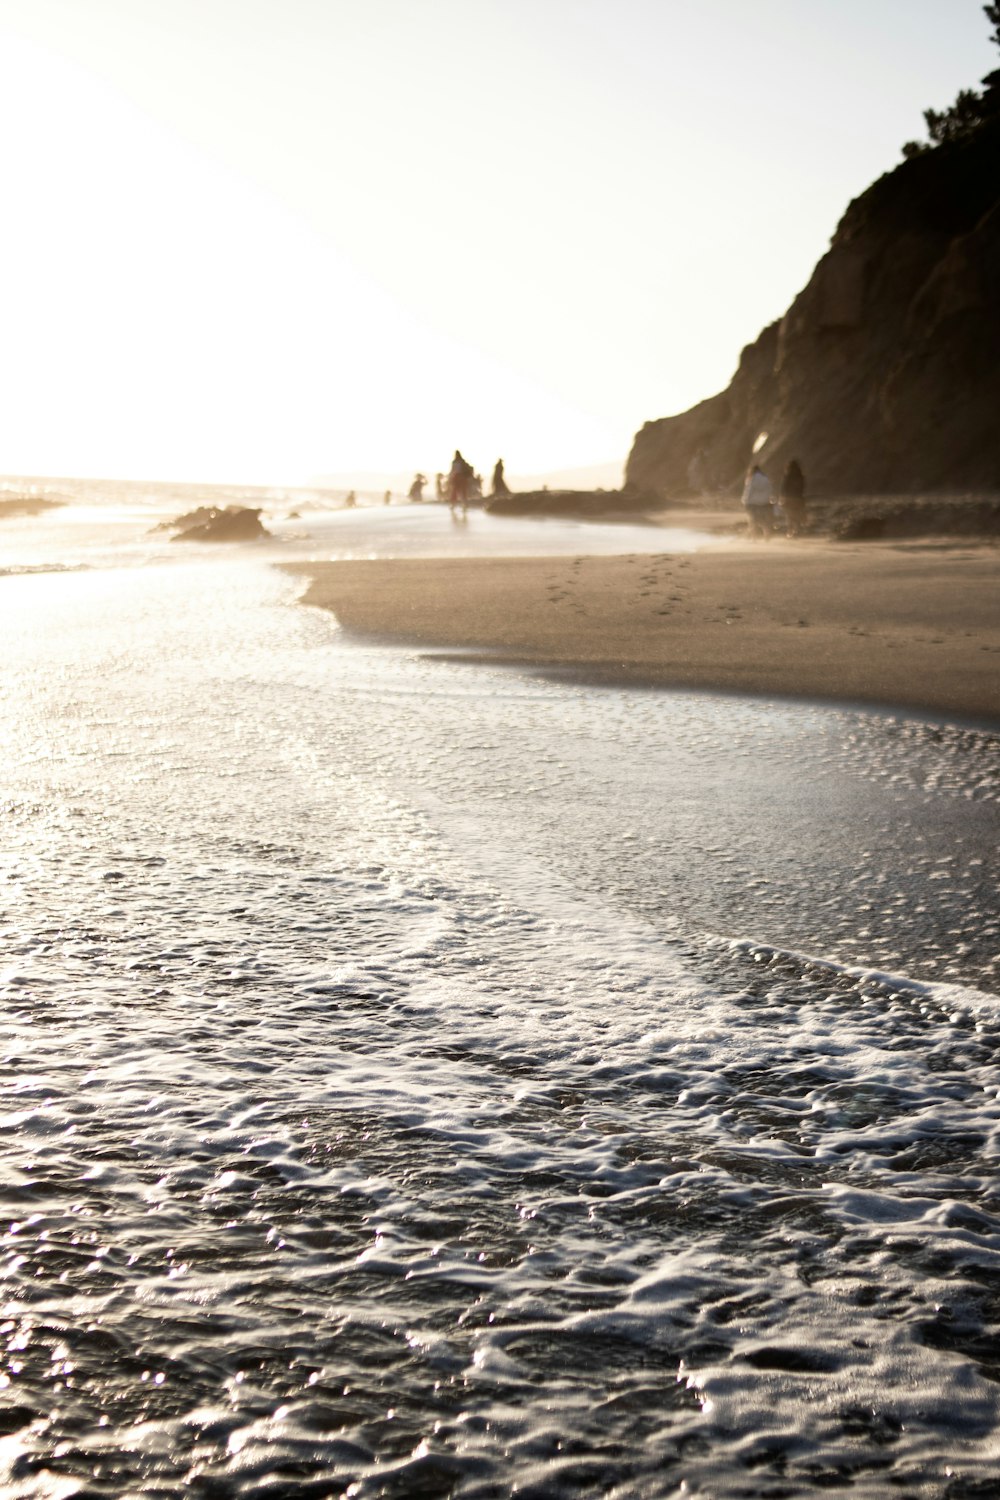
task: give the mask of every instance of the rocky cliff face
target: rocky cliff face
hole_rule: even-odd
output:
[[[850,205],[814,275],[784,316],[743,351],[736,374],[727,390],[679,415],[647,423],[636,436],[626,470],[628,489],[677,500],[707,489],[733,489],[740,485],[758,435],[768,434],[757,458],[775,479],[792,456],[800,459],[811,495],[1000,489],[1000,120],[985,125],[974,137],[905,160]]]

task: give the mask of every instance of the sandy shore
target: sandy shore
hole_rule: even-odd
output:
[[[631,555],[618,557],[417,559],[309,564],[292,568],[311,579],[303,602],[333,610],[345,630],[372,638],[412,643],[439,652],[474,649],[501,661],[537,668],[570,670],[588,679],[883,705],[1000,726],[1000,548],[984,544],[842,544],[773,542],[767,545],[734,544],[690,554]]]

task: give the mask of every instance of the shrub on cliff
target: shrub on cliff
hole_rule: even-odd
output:
[[[937,146],[962,141],[974,133],[988,120],[1000,118],[1000,68],[987,75],[982,81],[984,86],[982,92],[971,89],[961,90],[950,107],[942,111],[927,109],[924,113],[929,139],[925,143],[910,141],[903,146],[903,155],[908,159],[923,154]],[[991,40],[1000,48],[1000,3],[984,4],[984,12],[993,26]]]

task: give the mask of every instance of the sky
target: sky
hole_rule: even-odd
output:
[[[623,460],[641,423],[683,409],[727,385],[742,347],[785,310],[825,250],[848,201],[899,160],[903,141],[923,136],[922,109],[943,106],[997,64],[978,0],[100,0],[0,0],[0,205],[0,472],[300,484],[321,475],[443,470],[457,444],[485,472],[501,454],[511,476]]]

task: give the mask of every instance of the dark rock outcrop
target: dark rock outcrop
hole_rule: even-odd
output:
[[[1000,537],[1000,500],[973,496],[916,496],[902,499],[885,496],[852,503],[835,501],[823,507],[823,530],[837,540],[849,541],[910,539],[926,537],[977,540]]]
[[[626,470],[626,487],[673,501],[703,490],[733,491],[741,482],[756,441],[767,433],[757,457],[775,479],[792,456],[805,468],[811,495],[977,490],[1000,491],[1000,135],[1000,120],[991,120],[970,137],[906,159],[850,205],[826,254],[786,314],[743,351],[736,374],[727,390],[679,415],[647,423],[636,436]]]
[[[485,510],[492,515],[510,516],[608,518],[625,515],[633,515],[644,509],[660,507],[657,497],[615,491],[546,490],[513,493],[487,500]]]
[[[10,517],[33,516],[65,504],[65,500],[26,495],[6,496],[0,498],[0,519]]]
[[[175,530],[174,541],[222,542],[240,542],[254,540],[271,535],[260,521],[261,509],[232,505],[226,507],[202,506],[155,529]]]

